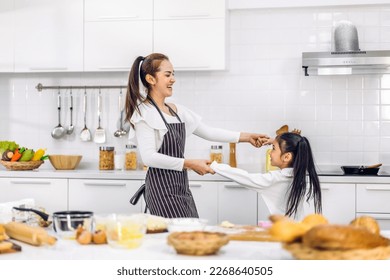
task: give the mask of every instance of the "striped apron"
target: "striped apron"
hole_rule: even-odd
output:
[[[189,186],[187,170],[179,171],[164,169],[150,167],[147,172],[145,183],[145,199],[147,207],[151,214],[168,218],[187,217],[199,217],[197,211]],[[158,152],[165,155],[180,158],[184,158],[184,151],[186,135],[185,130],[185,124],[180,119],[178,115],[168,106],[172,114],[174,114],[180,123],[168,123],[159,108],[152,102],[160,114],[168,130],[163,139],[162,144]]]

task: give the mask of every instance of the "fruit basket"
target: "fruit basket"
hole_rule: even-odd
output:
[[[44,162],[45,161],[29,161],[23,162],[15,161],[13,162],[9,161],[5,161],[1,160],[1,164],[9,170],[17,171],[21,171],[32,170],[39,168]]]

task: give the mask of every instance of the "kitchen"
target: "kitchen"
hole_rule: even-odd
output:
[[[84,86],[96,85],[88,91],[87,125],[93,131],[98,127],[97,98],[100,86],[126,85],[131,64],[135,56],[158,50],[158,41],[162,50],[177,49],[166,53],[177,66],[173,100],[190,108],[202,116],[208,124],[228,129],[263,132],[271,135],[283,124],[300,129],[310,140],[319,172],[340,173],[340,165],[366,165],[382,163],[381,174],[390,173],[390,75],[360,75],[305,76],[302,67],[302,51],[331,51],[333,24],[340,20],[349,20],[355,24],[359,32],[359,43],[362,50],[390,50],[390,7],[388,1],[321,1],[315,5],[303,0],[291,5],[288,1],[226,1],[226,12],[200,24],[200,30],[211,26],[211,22],[226,21],[226,36],[191,42],[202,53],[195,58],[203,61],[186,61],[190,67],[180,61],[189,55],[182,51],[191,46],[182,45],[181,36],[170,38],[168,46],[159,40],[156,24],[155,37],[148,33],[132,34],[137,41],[125,41],[127,32],[135,32],[133,19],[95,19],[95,9],[88,15],[88,0],[59,1],[36,1],[39,5],[23,0],[10,0],[1,2],[0,32],[6,39],[1,47],[0,104],[0,140],[10,140],[36,149],[44,147],[51,154],[80,154],[84,157],[75,172],[55,172],[48,161],[35,172],[11,172],[0,166],[0,187],[6,188],[24,185],[9,183],[9,178],[30,182],[34,180],[50,180],[55,186],[49,190],[23,186],[16,195],[37,195],[37,204],[51,211],[81,208],[96,207],[95,211],[108,212],[112,209],[122,212],[129,208],[128,198],[141,184],[145,174],[142,170],[132,171],[98,172],[99,143],[80,141],[80,133],[84,126],[83,107]],[[371,201],[367,201],[366,187],[377,189],[386,194],[389,178],[384,176],[372,177],[321,176],[325,197],[329,191],[328,207],[325,213],[337,222],[348,222],[358,213],[371,213],[380,218],[381,226],[390,230],[389,211],[385,198],[373,194]],[[203,177],[191,174],[194,195],[208,200],[201,206],[200,213],[214,225],[226,219],[235,223],[252,224],[267,217],[262,210],[264,206],[254,192],[246,191],[220,177],[208,175]],[[102,126],[106,132],[105,146],[114,146],[117,153],[124,153],[128,137],[114,137],[119,116],[118,103],[119,89],[102,89]],[[50,133],[57,124],[57,89],[37,90],[36,86],[40,83],[44,86],[74,86],[72,93],[74,99],[73,114],[74,133],[55,140]],[[264,171],[266,148],[254,149],[246,145],[237,145],[237,166],[256,172]],[[196,158],[208,158],[211,143],[192,136],[187,143],[186,156]],[[70,88],[61,90],[62,104],[61,119],[64,126],[69,126]],[[115,191],[109,185],[91,192],[84,182],[96,184],[104,175],[105,183],[121,185]],[[211,70],[202,69],[206,53],[217,59]],[[161,11],[179,6],[177,1],[160,1]],[[230,207],[232,202],[248,205],[244,213],[239,213]],[[154,18],[145,14],[145,19],[139,23],[152,30]],[[1,202],[15,200],[11,192],[3,195]],[[107,51],[122,44],[128,46],[112,53]],[[224,158],[227,163],[229,147],[223,144]],[[141,1],[147,6],[157,5],[157,1]],[[73,62],[66,68],[60,64],[63,60]],[[122,32],[110,32],[109,23]],[[185,29],[188,38],[198,38]],[[93,205],[93,201],[103,201],[102,206]],[[128,194],[122,203],[123,189]],[[142,211],[142,203],[134,211]],[[220,48],[220,40],[227,42]],[[109,193],[112,203],[106,200]],[[175,25],[179,33],[184,31]]]

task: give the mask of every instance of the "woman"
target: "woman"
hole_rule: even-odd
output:
[[[197,210],[189,187],[187,170],[192,170],[202,175],[212,172],[209,165],[211,161],[204,159],[185,159],[184,154],[186,137],[193,134],[208,140],[222,142],[250,142],[254,147],[259,147],[268,140],[267,136],[262,134],[233,132],[209,127],[202,123],[199,116],[183,106],[176,104],[165,104],[165,98],[172,96],[172,87],[175,82],[174,69],[167,56],[156,52],[145,57],[139,56],[134,62],[130,73],[126,101],[126,119],[130,121],[134,129],[130,134],[130,138],[136,137],[140,154],[144,164],[148,166],[145,183],[145,201],[151,214],[170,218],[177,217],[198,217]],[[139,81],[140,79],[145,89],[145,94],[141,94]]]
[[[311,148],[308,139],[296,133],[284,133],[277,136],[273,143],[273,148],[270,155],[272,165],[281,169],[263,174],[259,173],[251,174],[241,169],[231,167],[225,164],[220,164],[213,162],[210,167],[217,173],[241,184],[251,189],[258,191],[262,196],[271,214],[282,214],[288,216],[293,216],[297,219],[301,219],[303,215],[303,202],[306,195],[306,201],[314,199],[315,212],[321,212],[321,191],[318,176],[316,172]],[[307,174],[309,178],[309,183],[307,189]]]

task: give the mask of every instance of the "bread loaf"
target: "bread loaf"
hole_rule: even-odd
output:
[[[302,241],[305,246],[318,249],[340,250],[359,249],[369,249],[381,246],[389,246],[390,244],[389,240],[379,235],[375,234],[364,228],[347,225],[321,225],[314,227],[305,233],[302,238]]]

